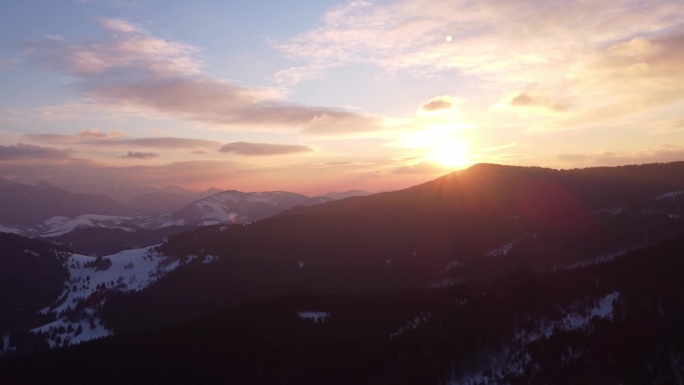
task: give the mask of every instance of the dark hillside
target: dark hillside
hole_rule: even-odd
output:
[[[49,382],[102,384],[117,383],[144,384],[228,383],[237,384],[417,384],[473,383],[512,384],[542,383],[667,384],[679,382],[684,365],[684,334],[680,325],[684,320],[683,237],[634,253],[607,263],[578,269],[535,273],[522,271],[494,279],[479,280],[450,288],[377,294],[299,294],[233,307],[180,326],[144,333],[136,333],[44,354],[0,360],[0,383],[40,384]],[[314,311],[322,318],[317,321],[306,316]]]
[[[0,334],[7,330],[28,329],[35,326],[40,317],[35,313],[42,308],[48,306],[59,296],[68,277],[68,271],[64,264],[69,253],[64,248],[39,241],[22,237],[12,234],[0,233]]]
[[[164,253],[180,257],[214,255],[219,261],[209,265],[196,263],[173,273],[145,291],[112,298],[105,307],[106,319],[119,333],[187,319],[227,305],[294,292],[370,292],[447,285],[469,280],[502,275],[522,269],[538,271],[611,258],[635,248],[641,248],[684,233],[682,194],[658,200],[663,194],[684,189],[684,175],[665,184],[621,177],[622,169],[614,175],[534,168],[491,165],[479,165],[406,190],[361,197],[355,197],[311,207],[291,209],[276,217],[246,225],[208,227],[173,236],[159,249]],[[653,165],[665,174],[681,164]],[[125,316],[133,311],[135,317]]]

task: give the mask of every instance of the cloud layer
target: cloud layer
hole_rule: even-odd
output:
[[[73,152],[73,150],[67,149],[59,149],[39,146],[21,143],[17,143],[19,144],[6,146],[0,145],[0,161],[25,160],[60,160],[67,159]]]
[[[99,103],[104,109],[117,107],[121,110],[153,112],[167,117],[178,118],[226,129],[283,130],[330,134],[376,130],[380,128],[377,118],[340,109],[295,104],[282,101],[274,90],[242,86],[203,74],[201,69],[200,50],[189,45],[156,37],[135,25],[116,19],[104,19],[99,22],[107,34],[104,40],[75,43],[60,37],[54,37],[29,43],[34,59],[43,66],[71,75],[77,79],[75,89],[90,100]]]
[[[293,145],[277,144],[259,143],[237,142],[229,143],[221,147],[220,152],[229,153],[234,153],[239,155],[252,156],[266,156],[292,154],[299,153],[310,152],[314,150],[306,145]]]

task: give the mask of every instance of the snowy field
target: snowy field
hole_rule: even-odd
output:
[[[35,333],[44,333],[51,347],[60,347],[114,334],[106,328],[99,317],[99,311],[106,300],[107,291],[129,292],[142,290],[182,264],[181,260],[155,252],[156,245],[139,249],[127,250],[101,258],[74,254],[69,257],[67,263],[69,278],[60,297],[51,305],[41,310],[41,313],[55,315],[56,321],[31,330]],[[213,256],[208,256],[203,259],[202,263],[211,263],[217,259]],[[182,263],[187,263],[194,258],[189,258]]]

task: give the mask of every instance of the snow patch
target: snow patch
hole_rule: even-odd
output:
[[[512,250],[514,243],[515,242],[511,242],[509,243],[496,249],[490,251],[486,253],[487,256],[496,258],[497,257],[505,256]]]
[[[528,343],[536,340],[542,337],[548,338],[553,334],[554,330],[563,330],[567,331],[580,329],[588,326],[594,317],[612,319],[613,313],[613,304],[620,296],[619,292],[615,291],[600,298],[596,301],[595,305],[585,310],[580,310],[580,303],[578,303],[568,309],[562,310],[565,315],[560,319],[553,320],[541,319],[536,330],[528,331],[519,330],[516,334],[515,340]]]
[[[333,315],[329,312],[319,311],[301,311],[297,313],[298,317],[302,319],[311,320],[316,323],[320,321],[322,323],[326,321],[326,319],[330,319]]]
[[[38,228],[42,236],[51,237],[62,235],[79,228],[103,227],[106,228],[116,228],[131,232],[136,231],[129,225],[124,225],[134,222],[134,217],[113,216],[89,214],[83,214],[72,219],[62,216],[53,217],[45,221],[43,225]]]
[[[673,200],[679,196],[684,194],[684,191],[675,191],[673,192],[669,192],[659,196],[654,199],[657,201],[662,200],[669,199]]]
[[[72,254],[65,263],[69,271],[69,278],[60,297],[49,306],[39,312],[56,316],[58,320],[31,330],[35,333],[44,333],[51,347],[60,347],[110,335],[113,333],[104,327],[99,315],[99,310],[106,300],[107,291],[129,292],[142,290],[179,266],[183,263],[188,263],[194,258],[190,257],[184,261],[177,258],[166,256],[155,251],[156,245],[139,249],[127,250],[101,258]]]
[[[395,332],[390,334],[390,339],[398,336],[409,330],[413,330],[419,327],[419,325],[427,321],[431,318],[431,314],[429,311],[425,311],[416,316],[404,325],[398,328]]]
[[[615,208],[603,208],[593,211],[592,214],[595,215],[603,214],[616,215],[622,213],[625,209],[625,207],[619,207]]]

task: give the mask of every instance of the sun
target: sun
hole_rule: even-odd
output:
[[[427,149],[429,152],[427,159],[446,167],[451,168],[464,168],[468,163],[468,156],[466,144],[464,142],[453,140],[448,140],[442,142],[434,143]]]

